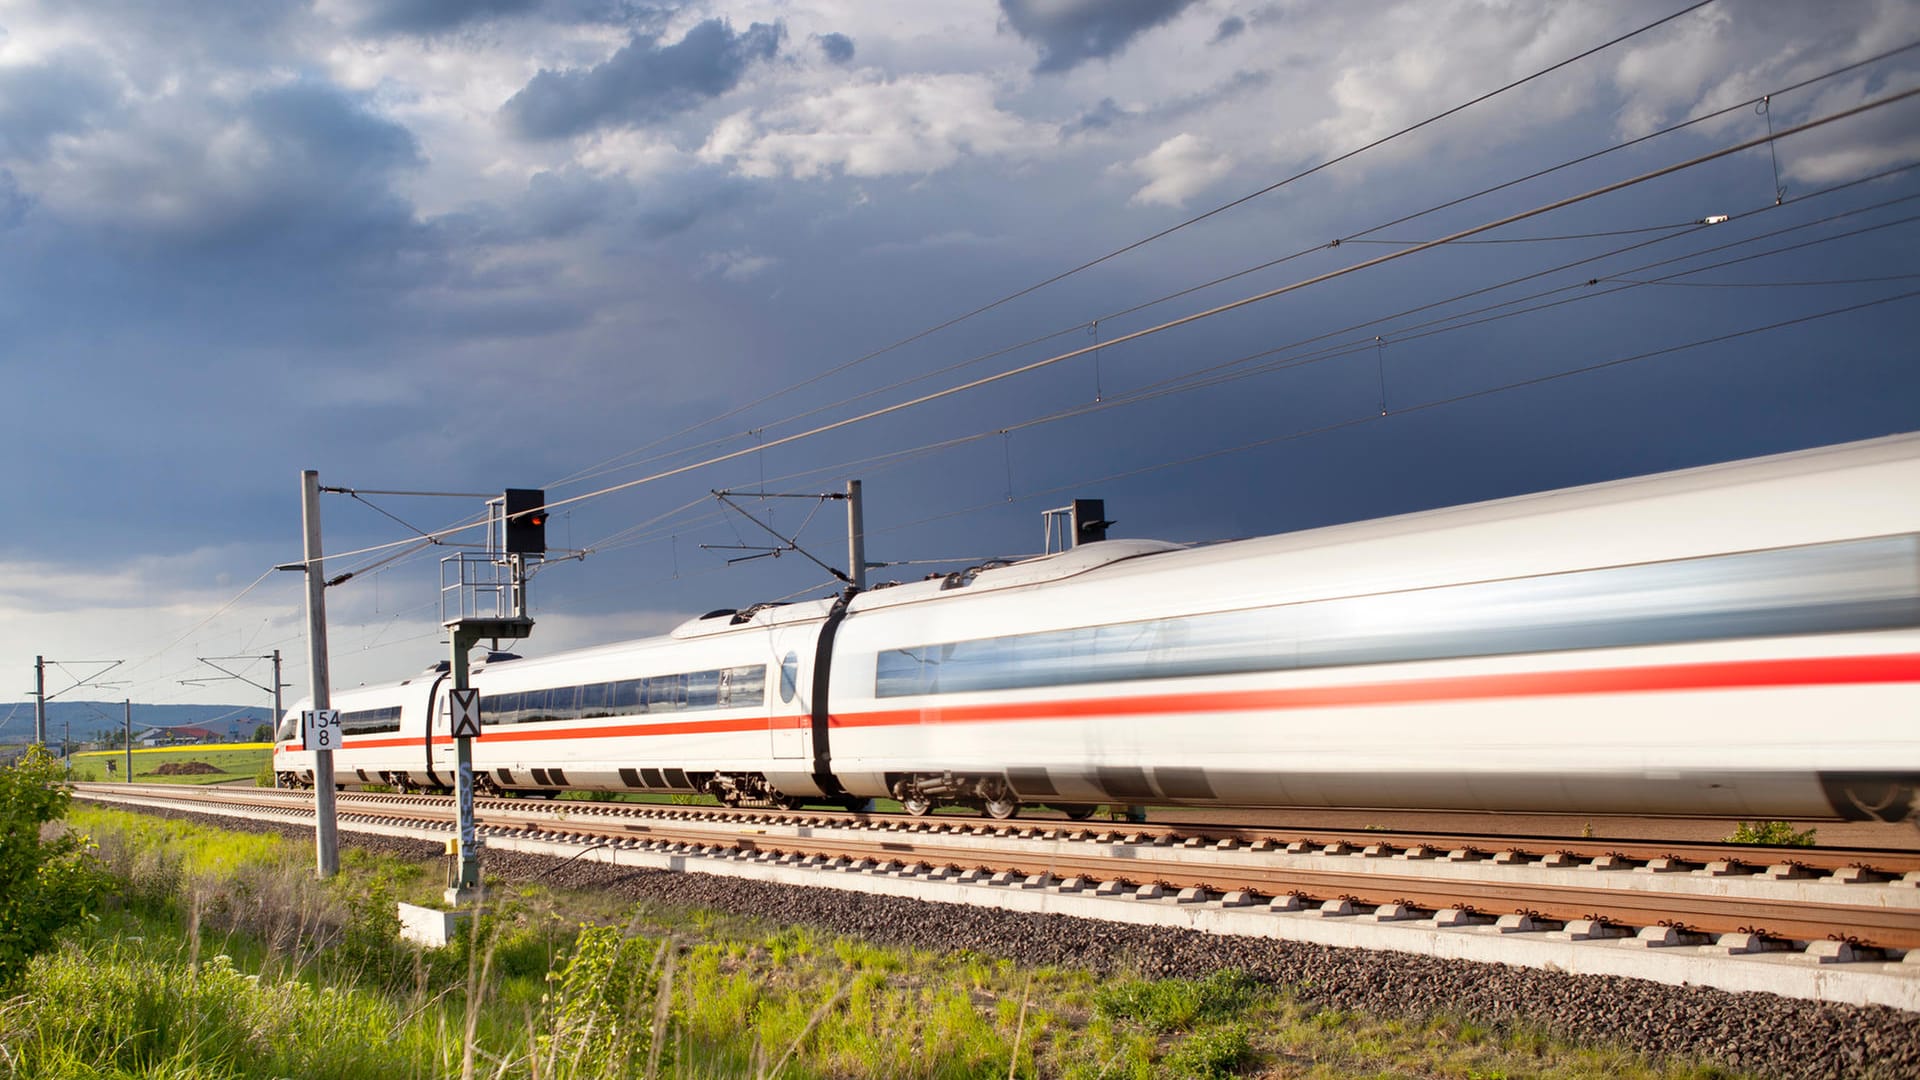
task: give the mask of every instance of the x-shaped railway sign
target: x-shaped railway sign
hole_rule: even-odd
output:
[[[452,735],[457,738],[472,738],[481,736],[480,708],[477,688],[452,689],[450,696],[452,711]]]

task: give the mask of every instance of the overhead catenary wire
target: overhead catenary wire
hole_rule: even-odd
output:
[[[187,635],[183,635],[181,640],[195,632],[201,627],[205,625],[225,612],[225,610],[237,602],[255,587],[259,584],[260,580],[264,580],[266,574],[263,574],[261,578],[257,580],[239,595],[222,607],[222,609],[209,616],[193,629],[188,631]],[[698,462],[688,468],[696,468],[704,465],[717,463],[722,460],[726,460],[729,458],[723,457],[712,461]],[[1803,129],[1799,128],[1791,128],[1779,133],[1778,137],[1785,137]],[[355,552],[349,552],[336,555],[329,555],[328,558],[343,558],[359,553]],[[634,486],[632,485],[621,485],[614,488],[607,489],[607,492],[593,493],[589,494],[600,494],[609,493],[615,490],[620,490],[627,486]],[[139,665],[143,665],[149,662],[160,654],[156,654],[145,658],[138,662]],[[382,545],[376,548],[362,549],[368,552],[383,550],[386,550],[390,545]],[[180,642],[177,641],[161,649],[161,652],[164,652]],[[810,434],[818,433],[817,432],[822,429],[816,429],[816,432],[806,432],[800,433],[799,437],[804,437]],[[1017,371],[1010,373],[1004,373],[996,378],[1006,377],[1011,374],[1017,374]],[[904,403],[900,406],[895,407],[896,409],[900,407],[908,407],[914,403],[910,402],[908,403]],[[850,418],[849,422],[856,422],[862,418],[860,417]],[[957,391],[964,388],[953,388],[946,392],[959,392]],[[1448,242],[1444,237],[1442,240],[1429,243],[1439,243]],[[563,502],[567,502],[578,501],[578,499],[572,499],[568,500],[563,500]],[[1351,272],[1351,270],[1356,268],[1346,268],[1348,269],[1342,272]],[[438,535],[446,535],[448,531],[443,531]],[[1244,302],[1251,302],[1252,297],[1247,301],[1241,301]],[[1057,362],[1056,358],[1050,362]],[[645,482],[644,478],[643,480],[638,482]],[[835,425],[839,427],[844,425]],[[475,526],[469,525],[469,528]],[[688,471],[686,470],[678,470],[681,471]],[[557,503],[553,505],[559,505]]]
[[[1123,334],[1101,344],[1082,347],[765,442],[581,494],[549,501],[537,509],[551,510],[599,498],[822,435],[987,386],[1084,356],[1091,352],[1156,335],[1333,280],[1690,169],[1736,154],[1914,98],[1920,88],[1910,88],[1700,155],[1391,252]],[[355,557],[418,541],[412,537],[328,555],[332,558]],[[428,534],[437,537],[455,534],[474,525],[447,528]]]
[[[1636,283],[1476,319],[1470,317],[1579,288],[1585,288],[1610,279],[1602,278],[1560,287],[1467,312],[1458,313],[1396,331],[1390,339],[1374,336],[1331,345],[1303,355],[1284,356],[1255,367],[1244,366],[1250,361],[1288,352],[1299,344],[1279,346],[1248,356],[1177,376],[1098,402],[1087,402],[1035,417],[895,453],[903,457],[952,448],[1026,429],[1242,379],[1352,355],[1378,346],[1384,339],[1401,344],[1444,333],[1623,292],[1644,283]],[[1861,235],[1866,233],[1920,221],[1919,215],[1687,270],[1678,271],[1654,283]],[[1847,216],[1837,215],[1823,221],[1800,225],[1679,257],[1690,258]],[[1914,275],[1895,275],[1884,280],[1906,280]],[[1678,259],[1650,264],[1646,267],[1664,266]],[[1915,194],[1889,203],[1909,201],[1920,196]]]
[[[174,641],[163,647],[157,652],[135,663],[135,667],[143,665],[177,645],[222,614],[255,588],[264,580],[267,574],[263,572],[261,576],[213,613],[191,628]],[[864,459],[853,464],[865,464],[871,462],[880,462],[914,456],[918,456],[973,441],[984,436],[978,435],[968,435],[946,440],[925,447],[879,455]],[[1868,177],[1861,178],[1831,187],[1820,192],[1809,193],[1787,201],[1788,205],[1838,190],[1850,187],[1912,168],[1912,164],[1886,170]],[[648,524],[665,522],[673,518],[675,514],[682,512],[687,509],[705,502],[705,497],[701,497],[662,515],[658,515],[649,522],[621,531],[630,534],[635,530],[643,531]],[[604,550],[609,547],[617,546],[623,541],[618,538],[622,535],[617,533],[607,539],[590,546],[590,549]],[[830,471],[836,466],[826,466],[821,468],[811,470],[801,473],[794,474],[790,477],[777,478],[783,481],[807,475],[814,475]],[[396,546],[394,543],[364,550],[371,551],[384,550]],[[361,553],[359,552],[348,552],[329,556],[329,558],[340,558]],[[397,544],[410,544],[419,545],[420,541],[416,539],[397,542]],[[476,527],[485,521],[474,521],[473,523],[464,527]],[[1113,402],[1117,405],[1127,403],[1123,400],[1117,399]],[[1480,292],[1489,291],[1482,289],[1465,295],[1473,295]],[[1781,138],[1792,132],[1781,132]],[[1636,268],[1636,271],[1646,269],[1646,267]],[[996,428],[991,434],[997,433],[1000,429]],[[1889,200],[1889,202],[1895,202],[1903,200]],[[1791,228],[1800,228],[1806,226],[1795,226]],[[1084,410],[1074,410],[1075,413]],[[1723,248],[1731,245],[1722,245]],[[423,605],[424,608],[432,605]],[[1718,249],[1708,249],[1709,251]],[[1422,310],[1417,308],[1412,310]]]
[[[776,398],[817,383],[1032,294],[1246,204],[1528,84],[1710,5],[1714,0],[1701,0],[1479,95],[1208,210],[936,324],[864,353],[815,375],[721,413],[643,446],[638,453],[740,414]],[[580,472],[594,472],[628,455],[611,457]],[[549,484],[556,487],[575,481],[582,473],[575,473]]]
[[[1314,244],[1279,257],[1114,311],[958,361],[925,373],[853,394],[839,401],[818,406],[755,427],[755,436],[772,427],[777,427],[946,374],[1121,317],[1127,316],[1345,243],[1389,243],[1411,246],[1424,241],[1371,240],[1371,234],[1543,177],[1739,111],[1757,102],[1814,85],[1920,48],[1920,41],[1913,41],[1659,129],[1390,220],[1327,242]],[[575,474],[573,479],[587,479],[732,442],[741,434],[730,433],[677,450],[606,469],[606,462]],[[1677,230],[1705,222],[1693,221],[1670,225],[1552,237],[1482,238],[1454,241],[1463,244],[1507,244],[1624,235],[1642,231]],[[759,399],[761,403],[788,392],[783,390]],[[632,456],[642,448],[606,461]],[[711,420],[685,430],[696,430]],[[1782,205],[1778,197],[1770,205]]]
[[[1371,327],[1549,275],[1675,239],[1710,227],[1696,222],[1684,233],[1673,233],[1566,262],[1442,299],[1272,348],[1215,367],[1228,367],[1296,348],[1345,333]],[[858,468],[921,456],[1050,421],[1074,417],[1101,410],[1100,403],[1087,403],[1034,420],[1019,422],[1010,427],[998,426],[979,433],[959,436],[900,451],[895,451],[842,463],[818,467],[778,478],[783,482],[853,468]],[[1907,196],[1848,211],[1634,268],[1633,272],[1734,247],[1906,201],[1920,196]],[[1916,164],[1905,164],[1844,182],[1779,203],[1768,202],[1751,213],[1761,213],[1835,193],[1914,169]],[[1394,341],[1411,340],[1405,332],[1485,312],[1592,284],[1584,281],[1450,316],[1394,331]],[[1347,355],[1353,345],[1329,346],[1324,354],[1310,354],[1307,359],[1330,358]],[[1140,400],[1136,390],[1115,403],[1123,406]],[[1179,382],[1197,373],[1185,373],[1152,386]],[[1265,365],[1259,371],[1273,370]]]
[[[1583,192],[1431,240],[1115,337],[1109,342],[1071,350],[1021,366],[747,448],[580,495],[549,502],[548,509],[584,501],[823,434],[965,392],[1086,355],[1091,352],[1157,334],[1287,294],[1618,191],[1808,131],[1920,95],[1920,87],[1887,95],[1828,115]]]
[[[1564,379],[1676,353],[1797,326],[1907,300],[1920,299],[1920,289],[1907,292],[1625,356],[1396,408],[1389,418],[1370,411],[1348,419],[1287,432],[1283,434],[1095,477],[1030,492],[1013,501],[1024,502],[1053,497],[1094,484],[1110,483],[1168,469],[1177,468],[1290,441],[1335,432]],[[997,500],[868,531],[876,536],[1005,506],[1007,500]]]

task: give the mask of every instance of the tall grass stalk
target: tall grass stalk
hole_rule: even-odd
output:
[[[825,1018],[844,1001],[857,981],[853,976],[841,983],[835,994],[816,1009],[803,1029],[791,1042],[781,1056],[771,1068],[757,1074],[760,1080],[767,1080],[778,1075],[788,1061],[792,1059],[809,1037]]]

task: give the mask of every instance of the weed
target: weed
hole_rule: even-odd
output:
[[[1197,1023],[1223,1020],[1238,1014],[1259,1000],[1262,990],[1250,977],[1236,971],[1220,971],[1199,980],[1125,981],[1096,992],[1094,1000],[1095,1009],[1104,1015],[1130,1020],[1156,1033],[1190,1030]]]
[[[1246,1026],[1230,1025],[1190,1036],[1164,1058],[1164,1067],[1171,1075],[1199,1078],[1229,1077],[1235,1074],[1255,1056]]]
[[[1815,846],[1816,828],[1796,832],[1791,823],[1784,821],[1769,821],[1749,823],[1742,820],[1734,833],[1725,838],[1726,843],[1778,846],[1810,847]]]

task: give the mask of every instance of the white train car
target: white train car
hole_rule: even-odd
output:
[[[1133,802],[1811,816],[1905,816],[1920,774],[1920,436],[1901,437],[1189,550],[1119,540],[949,581],[902,586],[855,599],[833,659],[834,771],[853,792],[886,788],[918,801],[962,797],[1002,812],[1011,802]]]
[[[829,794],[814,780],[815,763],[807,752],[806,728],[812,723],[799,688],[813,677],[812,657],[827,602],[722,612],[688,622],[671,636],[612,644],[533,660],[501,655],[475,667],[470,683],[479,690],[484,735],[473,743],[476,783],[482,790],[551,793],[566,789],[714,794],[724,800],[781,803]],[[335,783],[388,785],[402,790],[451,788],[456,756],[450,721],[448,663],[441,662],[424,674],[398,684],[341,692],[332,704],[342,711],[342,748],[334,754]],[[297,748],[296,716],[311,703],[303,699],[283,719],[275,769],[289,782],[312,783],[315,755]]]
[[[1063,554],[825,601],[708,616],[662,638],[486,667],[477,677],[488,726],[474,753],[490,784],[505,789],[706,790],[730,800],[851,802],[892,794],[918,812],[947,801],[1003,816],[1030,802],[1081,810],[1107,802],[1901,818],[1912,815],[1920,759],[1920,439],[1911,435],[1196,549],[1147,541],[1096,542]],[[401,763],[391,733],[347,733],[334,778],[446,786],[451,752],[439,687],[400,686],[339,696],[340,708],[397,707],[415,765]],[[282,771],[300,772],[300,759],[282,749]]]

